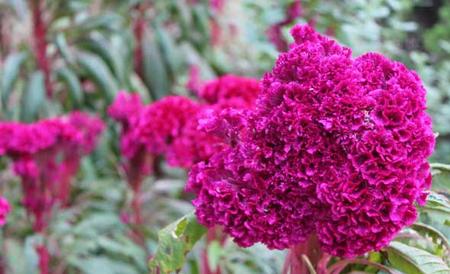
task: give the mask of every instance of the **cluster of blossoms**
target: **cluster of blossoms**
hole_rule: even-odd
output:
[[[7,216],[11,210],[9,203],[4,197],[0,196],[0,227],[4,225],[5,225],[7,217]]]
[[[203,84],[198,93],[199,100],[195,100],[181,96],[169,96],[144,107],[137,94],[129,94],[121,92],[108,110],[109,115],[122,124],[121,151],[125,158],[125,171],[138,167],[145,174],[149,173],[148,162],[142,160],[139,165],[135,159],[144,159],[143,153],[156,156],[161,155],[165,156],[169,165],[179,167],[188,168],[199,161],[206,160],[215,153],[223,149],[224,144],[219,137],[198,130],[200,119],[229,108],[246,109],[253,105],[259,91],[258,80],[230,75],[227,75]],[[127,172],[128,177],[136,172]]]
[[[353,59],[350,50],[318,34],[310,26],[295,26],[292,31],[295,42],[286,53],[281,54],[272,71],[263,77],[261,91],[254,108],[247,110],[229,110],[202,120],[201,125],[205,132],[230,135],[229,146],[206,161],[194,165],[190,173],[187,189],[198,194],[194,202],[199,221],[206,226],[222,225],[238,244],[245,247],[261,241],[270,248],[283,249],[302,243],[312,234],[316,234],[323,250],[333,255],[351,257],[384,247],[400,229],[414,222],[417,215],[415,203],[424,203],[431,180],[427,158],[432,152],[435,142],[430,119],[426,112],[425,91],[418,76],[401,64],[374,53],[369,53]]]
[[[102,132],[104,126],[101,120],[80,112],[74,112],[66,117],[55,118],[42,120],[32,124],[26,124],[15,122],[0,122],[0,156],[5,155],[9,156],[13,162],[13,168],[16,174],[21,177],[24,194],[23,203],[30,215],[34,216],[34,231],[41,232],[46,228],[52,207],[58,202],[63,205],[67,203],[69,198],[71,180],[75,175],[78,169],[81,157],[91,152],[95,145],[97,136]]]

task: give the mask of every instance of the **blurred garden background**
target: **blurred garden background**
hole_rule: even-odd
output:
[[[380,52],[393,59],[401,61],[420,75],[427,89],[428,111],[432,115],[434,131],[439,133],[436,150],[430,162],[450,163],[450,0],[301,0],[194,0],[0,0],[0,120],[31,122],[77,110],[99,115],[106,122],[106,128],[92,154],[83,159],[70,196],[70,206],[54,212],[47,237],[49,251],[52,257],[50,273],[124,274],[147,273],[148,258],[156,251],[159,230],[180,217],[192,211],[191,195],[184,192],[187,171],[169,167],[161,158],[157,163],[159,170],[145,180],[142,197],[144,223],[136,227],[128,221],[131,196],[120,167],[119,137],[120,127],[108,117],[106,110],[120,90],[137,91],[146,103],[174,94],[192,96],[196,81],[206,81],[227,73],[257,78],[271,69],[280,51],[286,51],[290,42],[289,28],[297,23],[310,24],[323,33],[352,48],[354,56],[370,51]],[[10,161],[3,156],[0,160],[0,193],[8,199],[13,209],[1,233],[0,269],[11,274],[38,274],[38,257],[34,246],[43,240],[41,235],[34,234],[22,202],[20,179],[8,168]],[[225,273],[279,273],[285,252],[269,250],[259,245],[243,250],[230,241],[223,245],[209,245],[210,265],[220,264]],[[182,273],[198,273],[201,244],[190,255]],[[443,193],[449,193],[448,179],[435,183],[435,188]],[[145,238],[145,244],[137,244],[132,235],[137,229]],[[443,231],[448,239],[450,233],[448,226]]]

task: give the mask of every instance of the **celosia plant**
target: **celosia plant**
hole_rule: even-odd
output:
[[[417,216],[415,203],[423,204],[432,180],[427,159],[433,151],[435,139],[432,131],[430,118],[426,113],[425,91],[419,77],[402,64],[388,59],[379,54],[369,53],[353,59],[350,50],[318,34],[310,26],[297,26],[291,31],[295,41],[287,52],[280,55],[272,71],[263,77],[262,89],[254,109],[242,111],[226,112],[203,121],[202,126],[207,132],[234,133],[229,148],[194,166],[189,175],[188,190],[197,192],[198,197],[193,201],[199,222],[209,227],[221,224],[240,246],[247,247],[260,242],[274,249],[292,248],[307,241],[311,237],[317,237],[323,251],[336,256],[351,257],[386,246],[402,228],[413,223]]]
[[[7,218],[8,215],[11,210],[9,203],[4,197],[0,196],[0,227],[4,225],[5,225]]]
[[[38,233],[45,233],[49,222],[51,213],[57,203],[64,205],[68,202],[70,191],[70,184],[78,169],[81,157],[91,152],[95,145],[96,139],[103,129],[103,124],[101,120],[80,112],[74,112],[66,117],[47,119],[31,124],[26,124],[15,122],[0,122],[0,155],[8,155],[12,160],[15,173],[21,177],[22,187],[24,194],[23,203],[29,215],[34,217],[33,230]],[[41,273],[48,273],[48,266],[49,256],[45,246],[38,246],[37,250],[40,256],[40,265]]]

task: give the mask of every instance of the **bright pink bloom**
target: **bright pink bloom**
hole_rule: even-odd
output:
[[[414,203],[424,203],[431,181],[427,159],[433,151],[434,141],[430,118],[426,113],[425,91],[419,77],[400,63],[392,61],[376,53],[368,53],[353,60],[350,50],[318,34],[310,26],[296,26],[292,31],[295,42],[286,53],[280,55],[272,71],[266,74],[262,82],[263,87],[254,109],[226,112],[202,120],[202,128],[209,132],[231,136],[229,148],[194,166],[189,175],[188,189],[197,192],[198,196],[194,201],[199,222],[207,226],[222,225],[238,244],[245,247],[261,241],[270,248],[283,249],[304,242],[310,234],[316,233],[324,251],[337,256],[354,256],[382,248],[404,227],[413,223],[418,215]]]
[[[216,105],[220,105],[221,107],[246,108],[253,106],[259,93],[259,83],[256,79],[231,75],[225,75],[207,82],[206,82],[203,87],[199,92],[198,96],[212,106]]]
[[[79,112],[75,112],[66,117],[55,118],[42,120],[32,124],[26,124],[15,122],[0,122],[0,156],[7,155],[12,159],[15,173],[21,177],[24,194],[23,202],[28,212],[35,217],[34,230],[40,232],[47,226],[49,215],[54,205],[57,201],[63,204],[67,203],[69,197],[71,180],[77,172],[81,157],[91,152],[94,146],[97,137],[103,129],[103,123],[99,119]]]
[[[0,227],[4,225],[5,225],[7,217],[11,210],[10,204],[9,203],[5,198],[0,196]]]
[[[188,167],[197,162],[209,158],[217,149],[218,138],[197,130],[198,125],[197,121],[205,106],[188,98],[180,96],[168,96],[146,107],[141,115],[137,129],[138,140],[146,145],[147,150],[154,155],[164,155],[171,166]]]

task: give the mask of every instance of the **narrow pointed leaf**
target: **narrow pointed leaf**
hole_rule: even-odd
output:
[[[108,67],[103,60],[99,57],[93,54],[83,53],[78,55],[78,62],[80,66],[85,72],[90,79],[95,82],[99,89],[102,91],[108,102],[112,101],[119,89],[119,87]]]
[[[71,101],[72,101],[73,105],[77,106],[81,106],[84,96],[80,83],[77,76],[73,71],[66,67],[62,67],[61,69],[57,70],[56,74],[57,78],[66,84],[68,92],[69,92]]]
[[[45,102],[45,97],[46,95],[44,82],[44,78],[43,74],[39,71],[32,74],[28,82],[22,95],[21,102],[21,120],[28,122],[33,121],[36,117],[39,111],[43,106]]]
[[[9,55],[6,59],[4,63],[3,68],[1,75],[1,98],[3,106],[6,106],[10,96],[13,90],[15,82],[17,81],[19,74],[21,65],[23,64],[26,58],[27,54],[23,52],[18,53],[14,53]]]
[[[445,247],[448,251],[450,249],[450,245],[448,239],[440,231],[433,227],[422,223],[417,222],[410,227],[413,229],[421,235],[430,237],[434,240],[432,241],[436,243],[441,247]]]
[[[147,32],[143,40],[143,48],[144,58],[143,63],[144,77],[144,81],[146,85],[150,91],[153,99],[158,99],[163,97],[168,94],[169,90],[169,81],[165,65],[158,46],[153,37],[152,38]]]
[[[430,253],[424,250],[404,244],[399,242],[393,241],[386,249],[388,255],[388,259],[392,266],[400,270],[405,273],[412,274],[445,274],[450,273],[450,268],[446,264],[441,258]]]
[[[433,179],[433,183],[432,186],[433,190],[437,191],[450,193],[450,165],[443,164],[439,163],[433,163],[435,164],[431,164],[432,170]]]

